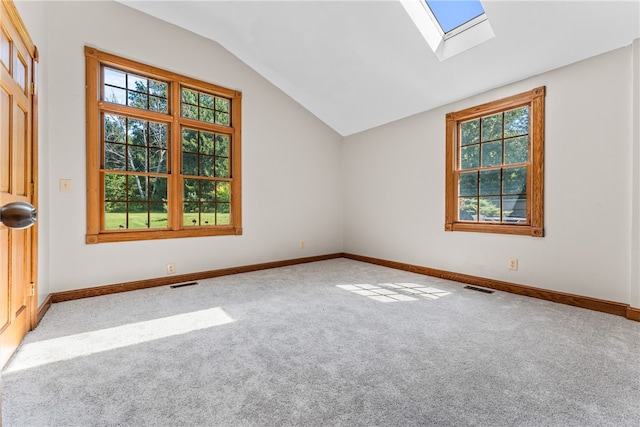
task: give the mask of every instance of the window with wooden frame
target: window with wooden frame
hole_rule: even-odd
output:
[[[228,89],[129,60],[86,47],[87,183],[87,243],[241,234],[241,92]]]
[[[544,107],[545,87],[539,87],[528,92],[460,111],[446,114],[446,179],[445,230],[527,235],[543,237],[543,180],[544,134]]]

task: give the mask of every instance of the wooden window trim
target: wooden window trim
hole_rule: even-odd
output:
[[[525,235],[540,237],[544,236],[543,220],[544,154],[544,101],[546,89],[542,86],[523,93],[456,112],[446,114],[446,169],[445,190],[446,195],[445,204],[445,231],[459,231]],[[530,144],[530,157],[528,163],[529,172],[527,176],[527,209],[529,224],[519,225],[488,223],[471,223],[458,221],[458,192],[457,175],[459,171],[457,163],[458,137],[459,123],[522,106],[530,106],[530,126],[529,130]]]
[[[86,244],[129,241],[242,234],[241,189],[241,107],[242,93],[110,54],[85,46],[86,70],[86,131],[87,217]],[[139,73],[160,80],[170,82],[169,96],[171,100],[180,100],[180,86],[187,86],[210,92],[229,99],[231,103],[231,126],[214,125],[207,122],[206,128],[230,135],[232,142],[230,157],[232,176],[231,181],[231,220],[229,225],[183,227],[180,221],[182,217],[182,183],[180,159],[181,127],[186,126],[204,128],[201,122],[180,117],[180,108],[175,107],[175,102],[170,101],[169,114],[143,110],[132,107],[112,104],[108,103],[108,113],[112,112],[170,124],[168,171],[169,176],[168,191],[168,202],[169,228],[163,229],[102,230],[102,224],[104,212],[104,203],[101,174],[102,138],[101,112],[107,103],[101,100],[100,68],[105,65],[135,73]]]

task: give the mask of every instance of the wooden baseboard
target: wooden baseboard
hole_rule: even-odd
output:
[[[640,308],[628,307],[627,310],[626,314],[626,318],[630,320],[639,321],[640,323]]]
[[[170,276],[145,280],[127,282],[118,284],[108,285],[53,293],[49,297],[53,303],[68,301],[78,299],[136,290],[206,279],[223,276],[256,271],[287,266],[339,258],[343,257],[343,253],[335,253],[326,255],[316,256],[264,263],[207,271]]]
[[[262,270],[344,257],[345,258],[396,269],[488,288],[593,310],[620,316],[636,321],[640,321],[640,308],[634,308],[622,303],[544,289],[442,270],[348,253],[335,253],[331,254],[271,262],[214,270],[122,283],[55,293],[50,294],[38,311],[37,322],[39,323],[51,304],[78,299],[161,286],[194,281],[223,276]]]
[[[32,326],[34,329],[38,325],[52,304],[53,303],[53,299],[51,294],[47,296],[47,297],[43,303],[38,309],[36,317],[36,324]]]
[[[501,281],[420,266],[375,258],[346,253],[342,255],[346,258],[383,266],[430,276],[512,293],[579,307],[616,315],[625,317],[632,320],[640,321],[640,309],[630,308],[628,304],[604,300],[556,291],[548,290]]]

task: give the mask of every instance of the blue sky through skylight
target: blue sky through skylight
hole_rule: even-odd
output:
[[[444,33],[446,33],[483,14],[484,10],[479,0],[425,0],[438,22]]]

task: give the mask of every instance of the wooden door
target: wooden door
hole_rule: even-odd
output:
[[[35,91],[34,72],[37,56],[36,50],[28,35],[13,3],[2,0],[0,30],[0,207],[11,202],[22,201],[35,204],[34,131],[33,127]],[[10,229],[0,223],[0,367],[4,365],[20,343],[24,336],[33,326],[37,303],[35,295],[36,267],[35,260],[36,236],[34,227],[21,230]]]

